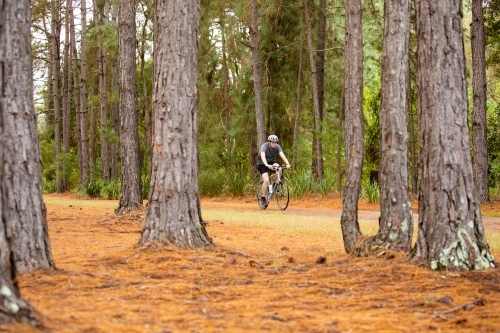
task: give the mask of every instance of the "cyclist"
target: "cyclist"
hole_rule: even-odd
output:
[[[279,140],[277,136],[271,133],[268,138],[268,142],[262,144],[258,157],[258,163],[257,167],[262,177],[263,182],[262,184],[261,199],[263,206],[267,206],[266,196],[267,196],[269,180],[269,168],[273,172],[278,165],[276,162],[276,155],[279,154],[282,160],[286,163],[286,167],[290,169],[290,165],[282,149],[278,143]]]

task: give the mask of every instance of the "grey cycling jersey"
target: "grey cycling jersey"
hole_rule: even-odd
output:
[[[265,152],[265,155],[267,163],[270,164],[276,163],[276,155],[282,152],[282,148],[277,143],[274,149],[271,148],[269,143],[267,142],[260,147],[258,158],[258,165],[265,165],[262,160],[261,157],[261,152]]]

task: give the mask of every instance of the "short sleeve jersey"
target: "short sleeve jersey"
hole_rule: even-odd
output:
[[[262,160],[261,158],[261,154],[260,153],[265,152],[265,155],[267,163],[270,164],[276,163],[276,155],[282,152],[282,148],[277,143],[274,149],[271,148],[269,143],[267,142],[260,147],[259,155],[258,156],[258,165],[265,165]]]

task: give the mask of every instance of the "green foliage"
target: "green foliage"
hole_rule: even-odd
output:
[[[42,187],[43,193],[47,194],[50,193],[55,193],[57,190],[57,185],[55,180],[52,180],[50,181],[44,178],[42,178]]]
[[[150,175],[148,174],[142,174],[141,177],[142,198],[143,199],[148,199],[150,186]]]
[[[77,194],[78,192],[79,196],[83,197],[87,196],[91,198],[96,198],[100,197],[101,190],[103,187],[103,181],[101,180],[90,180],[78,186]]]
[[[224,187],[226,184],[227,178],[225,175],[225,169],[220,169],[216,171],[210,170],[200,170],[199,175],[199,192],[201,196],[206,196],[211,197],[222,196]]]
[[[366,182],[362,184],[361,193],[361,197],[367,198],[369,202],[370,203],[374,204],[379,203],[380,197],[379,187],[377,183],[374,183]]]
[[[104,199],[112,200],[116,200],[120,198],[121,183],[117,180],[113,180],[115,181],[108,182],[104,182],[102,183],[102,187],[100,193],[100,197]]]

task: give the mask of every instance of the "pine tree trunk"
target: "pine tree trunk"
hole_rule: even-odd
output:
[[[122,170],[121,179],[121,193],[119,205],[115,212],[121,213],[138,208],[142,205],[141,176],[141,168],[139,154],[138,117],[137,85],[136,64],[136,34],[135,11],[135,0],[122,0],[119,5],[118,36],[119,34],[119,72],[120,76],[119,85],[120,131],[120,146]]]
[[[262,97],[262,82],[260,66],[260,46],[259,25],[258,0],[252,0],[252,20],[250,28],[250,33],[252,44],[253,71],[254,91],[257,133],[258,145],[262,144],[267,141],[264,124],[263,102]]]
[[[71,83],[70,60],[70,24],[69,15],[72,10],[71,1],[67,1],[66,4],[64,32],[65,30],[65,37],[63,55],[63,80],[62,84],[63,88],[62,123],[62,139],[63,143],[62,148],[62,152],[64,157],[64,161],[67,161],[67,155],[69,154],[70,142],[71,97],[70,97],[72,88]],[[67,162],[64,162],[61,166],[63,172],[61,176],[62,184],[61,192],[67,192],[69,189],[69,167]]]
[[[81,161],[82,157],[81,141],[79,139],[79,135],[77,134],[81,132],[81,124],[79,116],[80,104],[80,97],[81,99],[80,90],[80,75],[78,61],[78,54],[76,46],[76,39],[75,22],[73,10],[69,11],[70,28],[70,32],[71,62],[71,71],[72,82],[74,89],[72,95],[74,99],[74,107],[75,113],[76,127],[77,153],[78,161]],[[81,168],[78,168],[79,174],[79,179],[82,180],[82,172]],[[73,5],[73,0],[71,0],[71,4]]]
[[[495,266],[485,238],[482,223],[479,199],[474,184],[467,119],[468,112],[467,103],[465,56],[464,52],[461,2],[450,0],[416,0],[416,7],[418,80],[419,98],[419,126],[420,159],[419,228],[417,242],[413,252],[413,260],[426,262],[433,269],[460,270],[483,269]]]
[[[472,80],[473,96],[473,146],[474,150],[473,161],[473,168],[475,181],[481,203],[488,203],[490,200],[489,196],[488,177],[488,155],[486,125],[486,97],[487,85],[486,81],[485,40],[485,31],[482,5],[483,1],[479,0],[472,0],[471,46],[472,48],[472,58],[473,76]]]
[[[81,157],[79,161],[80,172],[81,174],[80,182],[84,183],[90,179],[89,152],[88,124],[87,97],[87,62],[86,31],[86,1],[81,1],[81,41],[80,48],[81,52],[80,91],[80,106],[78,115],[80,126],[78,133],[78,139],[81,152]]]
[[[346,120],[345,127],[346,161],[346,184],[344,189],[343,202],[343,207],[341,217],[341,224],[343,235],[345,249],[347,253],[351,253],[361,233],[358,221],[358,202],[360,191],[361,174],[364,155],[364,123],[362,99],[363,90],[362,33],[362,21],[361,0],[346,0],[346,10],[345,75],[344,91],[345,97],[345,116]]]
[[[323,167],[322,146],[321,135],[322,131],[321,116],[320,95],[318,84],[319,80],[317,71],[315,55],[315,51],[313,47],[312,34],[312,25],[307,4],[307,0],[303,0],[304,8],[305,22],[307,30],[307,35],[309,60],[311,71],[311,77],[314,112],[314,128],[315,126],[313,144],[313,170],[314,174],[317,179],[323,179]]]
[[[191,248],[212,246],[212,241],[208,236],[201,215],[198,187],[198,151],[197,144],[198,122],[197,70],[198,60],[198,44],[200,0],[157,0],[155,11],[154,44],[154,82],[153,87],[154,139],[151,181],[147,213],[144,227],[139,243],[144,244],[156,241],[167,243],[183,248]]]
[[[111,173],[109,153],[109,147],[108,134],[109,130],[108,125],[108,111],[107,88],[107,52],[102,38],[98,38],[98,56],[99,78],[100,113],[100,149],[101,165],[102,177],[104,181],[111,181]],[[99,8],[100,12],[98,12],[98,25],[108,24],[108,14],[109,7],[108,0],[105,0],[103,6]]]
[[[38,269],[54,267],[48,235],[46,219],[46,210],[42,198],[41,161],[33,94],[30,22],[31,18],[29,1],[4,1],[4,7],[0,6],[1,21],[0,30],[0,92],[0,152],[1,158],[0,189],[1,217],[0,230],[2,241],[0,271],[5,272],[6,266],[12,264],[15,271],[23,273]],[[5,302],[0,302],[4,306]]]
[[[406,252],[410,250],[413,231],[413,218],[408,179],[408,138],[406,117],[407,85],[407,79],[409,75],[408,59],[409,39],[410,0],[386,0],[384,8],[384,38],[382,60],[382,83],[380,116],[381,132],[381,153],[379,173],[381,215],[379,229],[374,241],[388,249]]]
[[[52,85],[54,94],[53,98],[54,102],[54,138],[56,167],[56,172],[57,192],[61,193],[65,191],[65,184],[62,175],[63,171],[62,166],[60,161],[61,157],[61,130],[62,126],[61,111],[61,106],[60,99],[61,101],[60,86],[60,18],[58,2],[54,1],[52,4],[52,13],[51,30],[52,38],[51,42],[52,52]]]

